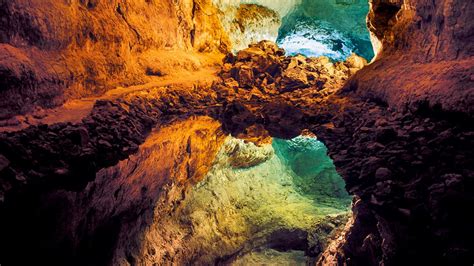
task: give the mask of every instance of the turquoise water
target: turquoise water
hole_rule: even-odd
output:
[[[283,19],[277,42],[280,46],[286,50],[288,55],[302,54],[308,56],[326,56],[336,61],[343,61],[354,52],[370,61],[374,56],[373,48],[370,39],[370,35],[366,25],[366,16],[369,10],[368,0],[303,0],[303,3],[297,7]]]
[[[291,140],[273,139],[273,147],[277,156],[294,172],[293,181],[302,194],[314,200],[319,205],[324,205],[335,208],[344,209],[349,207],[352,198],[348,194],[345,188],[345,183],[342,177],[338,174],[332,161],[327,154],[327,148],[323,143],[314,138],[300,136]]]

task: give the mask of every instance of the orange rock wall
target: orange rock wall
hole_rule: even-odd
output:
[[[474,92],[474,57],[474,45],[471,38],[474,31],[474,25],[471,18],[474,17],[474,7],[469,1],[457,0],[448,1],[410,0],[371,0],[371,10],[368,16],[368,24],[369,28],[381,43],[382,48],[374,62],[357,74],[347,86],[348,90],[357,90],[360,95],[369,98],[377,97],[391,105],[401,107],[407,106],[416,108],[419,104],[449,111],[467,112],[471,114],[474,110],[472,105]]]
[[[174,71],[178,68],[201,68],[197,53],[216,53],[227,51],[228,42],[210,0],[149,0],[145,1],[101,0],[72,0],[64,1],[42,0],[0,0],[0,108],[0,117],[6,117],[18,113],[30,111],[34,106],[49,107],[57,105],[66,99],[100,94],[117,85],[128,85],[147,82],[154,76],[166,75],[172,65]],[[173,51],[187,51],[176,56],[168,56]],[[192,57],[197,57],[195,64],[189,62]]]

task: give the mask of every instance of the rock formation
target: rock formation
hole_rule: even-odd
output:
[[[269,40],[276,41],[281,23],[281,16],[275,11],[267,7],[255,4],[241,4],[237,6],[231,5],[226,5],[222,7],[220,15],[221,21],[225,31],[228,32],[232,47],[230,49],[234,52],[244,49],[250,44],[255,43],[261,40]]]
[[[369,5],[368,1],[340,0],[320,0],[316,1],[308,0],[303,0],[294,10],[284,17],[278,38],[277,43],[289,53],[295,55],[298,53],[302,53],[308,56],[328,56],[337,61],[345,60],[352,52],[354,52],[370,61],[374,57],[373,48],[370,39],[370,34],[366,24],[366,17],[369,10]]]
[[[194,69],[208,65],[209,59],[202,59],[192,51],[211,52],[226,51],[229,44],[217,16],[208,16],[218,11],[209,1],[182,0],[178,1],[98,1],[94,0],[61,2],[36,0],[27,2],[2,0],[0,4],[1,15],[0,28],[0,72],[1,77],[0,118],[10,117],[16,114],[31,111],[36,107],[54,107],[68,99],[100,94],[119,85],[126,86],[148,82],[155,76],[171,74],[176,68],[185,69]],[[175,52],[181,56],[170,55]]]
[[[466,1],[419,1],[401,0],[395,1],[373,0],[368,18],[369,28],[381,45],[376,61],[362,71],[347,85],[348,89],[358,91],[361,97],[376,97],[391,105],[399,107],[425,105],[450,112],[467,112],[472,115],[472,107],[474,82],[472,78],[474,46],[472,42],[472,30],[473,26],[470,20],[474,13],[474,7]]]
[[[472,25],[473,7],[469,2],[459,0],[449,1],[373,0],[368,18],[369,28],[382,45],[372,64],[354,54],[344,62],[333,62],[325,57],[288,56],[272,42],[262,41],[234,54],[227,54],[232,44],[218,15],[220,6],[214,1],[69,1],[0,1],[0,113],[3,119],[39,108],[54,107],[73,97],[92,96],[76,106],[72,101],[57,109],[33,112],[35,123],[25,118],[25,123],[8,127],[0,135],[0,264],[112,264],[125,265],[198,262],[204,263],[235,262],[248,263],[262,260],[262,252],[253,248],[261,232],[266,244],[287,242],[299,248],[294,252],[273,250],[270,254],[283,258],[299,257],[302,250],[318,258],[317,265],[379,265],[471,265],[474,257],[472,241],[474,231],[468,218],[470,208],[474,203],[474,134],[472,113],[473,67]],[[338,172],[345,179],[347,191],[354,196],[351,219],[344,227],[345,215],[316,219],[304,193],[328,190],[300,180],[287,186],[288,176],[282,175],[279,181],[268,182],[265,171],[292,172],[302,176],[311,169],[299,169],[294,161],[278,158],[283,149],[277,139],[269,146],[270,138],[291,139],[301,135],[316,137],[325,144]],[[285,204],[299,203],[298,208],[277,209],[264,217],[259,216],[271,202]],[[254,4],[270,6],[267,1],[241,2],[251,11],[264,10]],[[276,1],[275,13],[282,15],[293,2]],[[217,74],[212,72],[214,63],[224,58]],[[271,184],[258,192],[252,191],[255,184]],[[308,221],[291,211],[306,210]],[[237,198],[239,188],[251,197]],[[321,193],[311,199],[321,204]],[[251,232],[244,224],[260,230]],[[241,222],[233,223],[227,217],[232,217]],[[268,217],[281,222],[273,224]]]
[[[239,6],[243,4],[253,4],[257,5],[264,6],[278,13],[281,18],[285,17],[289,13],[299,4],[301,3],[301,0],[212,0],[216,7],[223,9],[227,6]]]

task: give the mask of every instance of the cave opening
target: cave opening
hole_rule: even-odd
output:
[[[277,44],[286,50],[288,55],[302,54],[310,57],[326,56],[336,61],[343,61],[353,53],[363,57],[370,62],[374,56],[374,51],[366,21],[366,17],[369,11],[369,5],[367,0],[320,0],[316,1],[308,0],[302,0],[302,2],[298,5],[282,19],[282,24],[280,28],[277,40]]]

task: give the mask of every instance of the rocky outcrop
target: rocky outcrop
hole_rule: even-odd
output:
[[[330,125],[313,129],[327,146],[338,170],[345,178],[348,191],[361,198],[354,207],[354,224],[347,234],[337,259],[349,262],[354,265],[377,265],[381,263],[391,265],[428,263],[437,264],[467,264],[473,257],[473,247],[465,241],[472,236],[472,230],[463,213],[473,201],[472,193],[473,189],[472,148],[473,142],[471,120],[465,118],[460,120],[441,114],[434,114],[429,111],[413,113],[409,112],[402,113],[375,103],[345,105],[341,116],[332,117]]]
[[[28,265],[32,260],[47,261],[54,265],[72,264],[77,265],[103,265],[110,264],[119,265],[134,264],[135,256],[144,252],[142,260],[147,256],[152,256],[155,247],[144,247],[144,239],[154,238],[153,230],[161,230],[161,227],[151,227],[155,216],[160,217],[178,206],[187,188],[201,180],[208,171],[225,137],[219,130],[220,124],[212,119],[205,117],[164,125],[158,130],[154,131],[140,147],[139,151],[129,158],[98,172],[94,180],[77,192],[72,192],[52,187],[43,187],[40,196],[30,189],[21,199],[13,200],[8,196],[1,212],[11,218],[2,219],[2,237],[6,246],[12,253],[2,255],[2,262]],[[16,257],[20,249],[31,251],[31,256]],[[11,206],[13,202],[24,205],[19,210]],[[8,230],[7,228],[23,228],[22,232]],[[165,162],[162,158],[173,158]],[[30,240],[23,243],[25,237]],[[111,141],[113,146],[117,142]]]
[[[236,0],[213,0],[213,2],[218,8],[222,10],[229,6],[239,6],[243,4],[253,4],[263,6],[268,8],[278,13],[281,19],[282,18],[292,11],[297,5],[301,3],[301,0]]]
[[[262,41],[257,44],[248,46],[249,48],[239,51],[236,56],[230,54],[223,60],[226,62],[220,75],[224,81],[224,85],[231,87],[237,86],[245,90],[260,91],[260,94],[270,96],[312,87],[318,90],[336,90],[341,87],[347,78],[361,68],[367,63],[364,59],[354,55],[345,62],[332,63],[327,57],[311,58],[307,58],[303,56],[288,57],[284,56],[284,50],[277,47],[274,43],[267,41]]]
[[[276,41],[281,23],[281,18],[279,14],[273,10],[266,7],[254,4],[242,4],[238,6],[228,5],[223,6],[219,15],[223,26],[226,32],[228,32],[231,43],[231,51],[236,52],[248,47],[248,45],[263,40],[269,40]]]
[[[369,98],[377,97],[390,105],[400,108],[408,106],[417,108],[418,104],[427,104],[431,107],[455,112],[469,112],[472,116],[472,109],[474,81],[472,77],[474,48],[472,41],[473,24],[469,21],[474,13],[472,5],[465,1],[417,1],[403,0],[395,1],[373,0],[368,18],[369,28],[381,44],[381,49],[373,63],[355,76],[347,85],[347,89],[357,91],[362,97]]]

